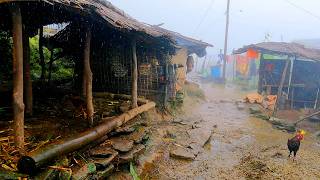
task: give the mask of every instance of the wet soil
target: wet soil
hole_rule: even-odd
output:
[[[266,121],[257,118],[251,117],[247,107],[243,109],[237,108],[236,101],[242,99],[247,92],[242,92],[237,88],[231,85],[222,86],[209,83],[205,83],[200,86],[204,90],[206,97],[206,101],[198,102],[191,99],[185,101],[184,114],[180,115],[170,122],[160,122],[154,129],[156,141],[161,141],[160,145],[154,145],[154,157],[152,163],[146,163],[141,176],[144,179],[320,179],[320,140],[311,133],[308,133],[303,141],[295,162],[288,158],[287,145],[287,140],[294,135],[273,128],[271,124]],[[193,128],[198,128],[193,125],[212,127],[213,133],[209,141],[193,161],[187,160],[183,160],[170,157],[168,152],[172,144],[180,144],[184,146],[183,142],[188,140],[189,138],[185,132]],[[168,134],[168,130],[172,138],[160,138]]]

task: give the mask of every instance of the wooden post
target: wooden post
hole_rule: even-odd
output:
[[[82,76],[82,96],[85,97],[87,96],[86,88],[87,80],[86,78],[88,77],[86,75],[83,70]],[[83,69],[85,68],[83,64]]]
[[[132,79],[132,108],[134,108],[138,107],[137,100],[138,92],[137,94],[138,74],[137,63],[136,46],[136,41],[135,37],[132,41],[132,61]]]
[[[22,154],[24,150],[24,114],[23,91],[23,49],[22,24],[22,20],[20,8],[18,5],[12,5],[11,8],[12,17],[13,47],[13,115],[14,127],[13,127],[15,135],[14,140],[16,146],[19,150]]]
[[[54,60],[54,48],[50,49],[50,59],[48,73],[48,83],[50,87],[51,85],[51,80],[52,72],[52,68]]]
[[[93,124],[94,107],[93,106],[92,87],[92,72],[90,66],[90,58],[91,40],[91,35],[92,37],[90,26],[88,26],[86,32],[85,42],[84,51],[84,78],[86,79],[85,84],[86,82],[86,96],[87,116],[90,126],[94,125]]]
[[[228,0],[227,3],[226,19],[226,23],[225,36],[224,53],[223,69],[223,81],[226,81],[226,73],[227,57],[228,41],[229,25],[229,16],[230,4],[230,0]]]
[[[40,85],[44,86],[45,80],[45,75],[46,69],[45,65],[46,65],[44,57],[43,46],[44,41],[43,34],[43,27],[41,27],[39,31],[39,53],[40,57],[41,73],[41,78],[40,76],[41,82],[42,84]]]
[[[274,109],[273,114],[273,116],[275,116],[277,112],[277,109],[279,104],[279,100],[282,94],[282,91],[283,87],[286,77],[289,64],[289,60],[291,59],[287,59],[286,62],[285,67],[284,67],[282,75],[280,84],[278,89],[277,98]]]
[[[290,92],[290,91],[292,83],[292,79],[294,64],[295,59],[296,61],[296,56],[293,58],[289,58],[290,60],[290,65],[289,80],[288,89],[287,93],[289,96]]]
[[[25,109],[25,113],[30,116],[32,116],[33,112],[33,98],[32,81],[30,71],[30,51],[29,38],[28,31],[26,25],[24,26],[23,39],[23,61],[24,71],[23,69],[24,75],[24,95]]]
[[[263,57],[263,53],[260,53],[260,60],[258,74],[259,78],[258,76],[258,92],[261,94],[263,90],[263,81],[262,83],[264,76],[263,72],[265,72],[261,69],[263,68],[262,64],[264,59]]]

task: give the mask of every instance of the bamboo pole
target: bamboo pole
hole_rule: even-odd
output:
[[[36,173],[38,168],[46,164],[51,160],[58,156],[60,156],[72,152],[81,148],[87,145],[92,142],[97,140],[104,136],[113,130],[121,126],[131,120],[138,115],[155,107],[156,104],[153,102],[148,102],[148,103],[131,110],[113,119],[104,119],[104,122],[100,125],[87,131],[80,134],[75,137],[66,140],[62,140],[54,144],[44,147],[32,152],[25,156],[19,159],[18,166],[19,171],[26,174],[32,174]]]
[[[20,8],[18,5],[11,5],[12,20],[13,30],[12,29],[13,35],[13,116],[15,137],[14,138],[15,145],[19,150],[22,154],[24,150],[24,114],[23,91],[23,48],[22,25],[22,20]]]
[[[137,60],[136,47],[136,41],[135,37],[132,41],[132,61],[132,79],[132,108],[134,108],[138,107],[137,99],[138,93],[137,94],[138,78]]]
[[[26,25],[24,26],[23,39],[23,64],[24,68],[23,73],[24,71],[24,95],[25,109],[25,113],[30,116],[32,116],[33,112],[33,100],[32,81],[30,71],[30,48],[28,32]]]
[[[87,116],[90,126],[94,125],[93,124],[93,120],[94,110],[92,92],[92,72],[90,66],[90,56],[91,42],[91,38],[92,34],[91,33],[91,29],[88,27],[87,29],[85,42],[84,53],[84,74],[86,86],[85,88],[86,90],[86,102],[87,112]]]

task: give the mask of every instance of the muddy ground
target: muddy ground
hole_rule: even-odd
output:
[[[247,92],[242,92],[236,87],[232,85],[222,86],[211,83],[202,83],[201,87],[206,95],[206,100],[204,101],[187,98],[183,111],[184,113],[168,121],[163,120],[158,122],[154,121],[152,141],[147,154],[141,158],[144,164],[140,170],[142,179],[249,179],[320,179],[320,140],[311,132],[307,133],[305,140],[303,140],[301,147],[295,162],[291,159],[288,159],[288,153],[286,144],[288,139],[294,135],[283,131],[273,128],[271,124],[263,120],[251,116],[248,110],[248,107],[240,108],[236,105],[237,100],[242,99]],[[185,160],[170,156],[170,149],[180,147],[187,148],[190,143],[190,135],[188,131],[201,128],[212,129],[212,136],[204,147],[199,149],[194,160]],[[319,123],[314,125],[319,127]]]

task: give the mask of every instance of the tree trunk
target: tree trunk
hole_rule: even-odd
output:
[[[39,31],[39,51],[40,59],[41,71],[41,75],[40,79],[43,86],[44,85],[45,79],[45,75],[46,69],[45,64],[46,66],[45,62],[43,48],[43,40],[44,42],[43,33],[43,27],[41,27]]]
[[[12,30],[13,34],[13,111],[14,131],[15,135],[14,140],[16,146],[19,150],[22,154],[24,150],[24,114],[23,91],[23,48],[22,25],[22,21],[20,8],[17,4],[11,7],[12,16],[13,28]]]
[[[23,61],[24,71],[23,69],[24,75],[24,93],[25,111],[26,115],[32,116],[33,112],[33,98],[32,81],[30,71],[30,49],[28,31],[25,25],[24,27],[23,38]]]
[[[84,51],[84,77],[86,85],[86,96],[87,113],[87,117],[90,125],[93,125],[93,119],[94,109],[93,105],[92,88],[92,72],[90,66],[90,58],[91,40],[91,30],[88,26],[85,42]]]
[[[132,72],[132,108],[134,108],[138,107],[137,100],[138,93],[137,92],[137,88],[138,84],[137,86],[138,76],[137,63],[136,46],[136,41],[134,38],[132,41],[132,56],[133,54],[132,60],[133,58],[132,65],[132,69],[133,67]]]

